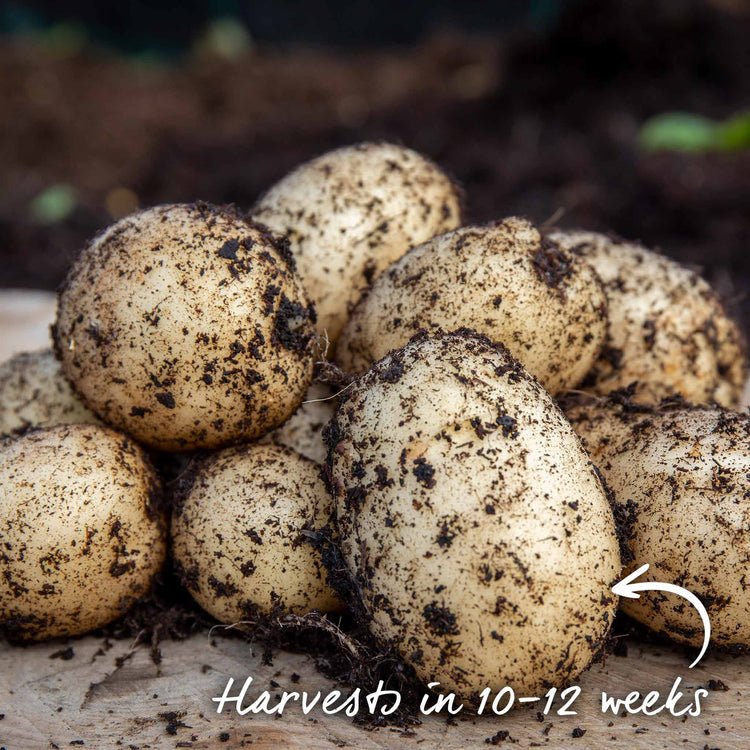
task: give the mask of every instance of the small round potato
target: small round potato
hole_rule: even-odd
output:
[[[300,166],[270,189],[252,210],[252,215],[272,230],[288,238],[302,279],[318,313],[318,329],[334,343],[347,319],[350,307],[383,269],[413,246],[435,235],[460,226],[460,199],[456,187],[436,165],[412,150],[388,143],[362,143],[332,151]]]
[[[31,427],[47,427],[60,424],[99,423],[99,419],[88,409],[74,393],[60,370],[60,365],[50,348],[40,351],[19,353],[0,366],[0,434],[8,434]]]
[[[734,409],[739,403],[747,374],[746,347],[742,334],[723,308],[717,293],[696,273],[667,258],[635,244],[593,232],[556,230],[548,234],[549,239],[591,263],[603,281],[608,299],[609,325],[607,341],[589,379],[594,392],[602,394],[637,383],[634,400],[644,403],[657,403],[661,398],[679,394],[695,404],[714,402]]]
[[[143,450],[123,434],[99,425],[61,425],[37,430],[5,442],[0,449],[0,630],[20,640],[37,640],[81,634],[107,624],[127,611],[137,598],[146,593],[154,576],[162,566],[166,552],[166,525],[154,502],[160,483]]]
[[[324,612],[340,610],[341,602],[329,586],[319,553],[309,543],[307,533],[326,524],[330,516],[331,502],[316,464],[283,446],[254,444],[227,449],[211,456],[197,470],[190,488],[174,513],[172,523],[173,552],[183,583],[201,607],[222,622],[229,623],[284,612],[304,614],[314,609]]]
[[[441,688],[473,701],[484,687],[499,689],[507,685],[524,695],[573,679],[589,665],[608,633],[618,603],[610,590],[621,572],[620,554],[612,511],[599,478],[567,421],[546,391],[502,347],[465,331],[413,341],[381,360],[346,392],[326,434],[329,444],[328,466],[342,554],[361,599],[360,605],[375,637],[395,647],[425,682],[439,681]]]
[[[389,351],[404,345],[417,331],[469,327],[506,346],[553,395],[574,386],[590,371],[606,335],[606,303],[600,281],[588,264],[543,239],[532,224],[521,218],[509,218],[491,225],[466,227],[438,236],[415,248],[387,269],[354,309],[337,347],[337,360],[344,370],[361,373]]]
[[[78,258],[61,291],[54,337],[63,371],[81,397],[104,421],[125,430],[150,447],[173,452],[222,446],[258,438],[286,420],[297,409],[312,378],[313,314],[284,247],[271,234],[228,209],[202,204],[159,206],[122,219],[93,241]]]
[[[602,471],[618,502],[631,515],[630,544],[634,557],[632,570],[648,562],[650,569],[638,580],[665,582],[686,587],[702,600],[710,616],[712,641],[726,648],[743,649],[750,646],[750,588],[747,580],[750,560],[750,416],[716,408],[662,406],[651,409],[633,410],[609,401],[600,401],[586,407],[577,407],[568,412],[575,429],[583,436],[593,460]],[[703,626],[695,608],[678,595],[646,591],[637,599],[621,599],[622,610],[643,624],[679,642],[700,646],[703,640]]]
[[[305,399],[293,416],[277,429],[265,436],[261,442],[271,442],[286,446],[303,456],[319,464],[324,463],[327,451],[323,436],[323,430],[333,416],[337,403],[334,390],[323,383],[313,383],[308,390]]]

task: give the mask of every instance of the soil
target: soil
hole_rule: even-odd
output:
[[[502,38],[472,38],[440,33],[414,47],[339,52],[309,49],[259,49],[234,62],[193,58],[168,66],[129,61],[89,51],[66,58],[16,42],[0,46],[0,95],[10,116],[0,117],[0,286],[54,288],[63,277],[69,258],[92,234],[110,222],[117,187],[133,191],[140,205],[199,199],[248,207],[266,187],[299,162],[338,144],[380,138],[400,141],[431,156],[460,180],[466,191],[469,218],[482,221],[519,213],[542,223],[554,215],[558,224],[608,230],[647,243],[685,262],[702,266],[707,277],[738,306],[746,329],[750,329],[750,259],[745,251],[750,235],[747,199],[750,189],[750,152],[697,155],[640,153],[635,142],[640,123],[653,114],[677,109],[722,118],[742,109],[750,99],[750,15],[736,15],[696,0],[679,3],[619,0],[613,3],[569,2],[559,23],[547,38],[517,31]],[[28,204],[45,186],[66,182],[77,191],[77,207],[65,220],[50,226],[31,221]]]

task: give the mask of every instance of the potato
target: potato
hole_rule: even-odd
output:
[[[308,535],[312,529],[326,525],[331,509],[331,502],[316,464],[283,446],[254,444],[227,449],[211,456],[196,470],[192,485],[174,513],[172,523],[173,552],[183,583],[201,607],[222,622],[230,623],[285,612],[304,614],[314,609],[325,612],[341,609],[341,602],[329,586],[319,553],[309,542]]]
[[[278,428],[264,437],[261,442],[271,442],[288,447],[305,457],[319,464],[324,463],[327,451],[322,431],[334,414],[337,403],[333,389],[323,383],[313,383],[308,390],[305,399],[293,416]]]
[[[664,406],[636,411],[607,400],[568,412],[621,506],[632,516],[629,538],[634,557],[632,570],[648,562],[650,569],[637,580],[675,583],[695,593],[708,609],[712,642],[728,648],[743,649],[750,645],[750,598],[747,579],[750,565],[750,416],[712,407]],[[658,592],[642,592],[640,599],[621,599],[622,610],[643,624],[679,642],[700,647],[703,640],[703,626],[695,609],[680,596]]]
[[[143,450],[122,433],[101,426],[80,424],[57,426],[33,431],[3,443],[0,452],[0,631],[22,640],[37,640],[81,634],[106,624],[125,613],[133,603],[148,590],[153,577],[161,568],[166,552],[166,525],[154,502],[160,483]]]
[[[602,287],[590,266],[542,239],[536,228],[525,219],[511,218],[490,225],[465,227],[431,239],[388,267],[355,308],[338,344],[337,361],[344,370],[360,373],[388,352],[405,344],[418,331],[470,327],[505,345],[552,394],[571,388],[586,375],[596,358],[606,333],[606,308]]]
[[[438,681],[442,687],[472,701],[485,686],[496,690],[508,685],[523,695],[576,678],[604,643],[616,609],[616,597],[609,591],[620,575],[620,555],[612,511],[599,478],[565,418],[550,397],[504,348],[464,331],[415,340],[381,360],[347,391],[326,433],[329,444],[328,468],[342,555],[361,598],[360,607],[376,638],[396,648],[424,682]]]
[[[228,209],[201,204],[159,206],[122,219],[94,240],[76,261],[60,294],[54,337],[63,372],[86,403],[105,421],[126,431],[150,447],[175,452],[223,446],[257,438],[284,422],[298,407],[312,378],[313,314],[293,268],[293,262],[279,242],[266,231]]]
[[[99,423],[99,419],[88,409],[74,393],[60,371],[60,366],[51,348],[39,351],[19,353],[0,366],[0,434],[8,434],[31,427],[46,427],[61,424],[88,423]]]
[[[269,190],[251,211],[254,218],[288,239],[304,284],[317,309],[319,330],[334,343],[347,319],[350,307],[385,267],[412,247],[439,233],[460,226],[460,201],[457,188],[436,165],[412,150],[388,143],[362,143],[332,151],[298,167]]]
[[[553,231],[547,236],[567,250],[584,258],[592,264],[604,283],[609,306],[609,328],[606,345],[591,374],[592,391],[602,394],[637,382],[634,400],[644,403],[657,403],[661,398],[677,394],[694,403],[714,402],[727,407],[736,407],[739,403],[747,374],[746,347],[742,334],[723,308],[719,297],[699,275],[669,259],[635,244],[592,232],[580,231]]]

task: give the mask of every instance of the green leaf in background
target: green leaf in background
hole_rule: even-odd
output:
[[[30,203],[29,210],[32,220],[41,224],[52,224],[62,221],[70,215],[76,206],[76,197],[75,190],[69,185],[62,183],[49,186],[36,196]]]
[[[677,112],[660,114],[647,121],[642,127],[638,136],[639,145],[646,150],[667,150],[691,153],[699,153],[711,151],[741,150],[750,146],[750,111],[738,114],[721,123],[699,115]]]
[[[721,142],[722,148],[730,150],[741,150],[750,147],[750,111],[746,111],[738,114],[728,119],[718,126],[718,137]]]
[[[699,152],[713,149],[716,142],[716,123],[710,119],[696,115],[684,113],[666,113],[654,117],[647,121],[642,127],[639,134],[639,142],[641,147],[647,150],[674,150],[688,152]]]

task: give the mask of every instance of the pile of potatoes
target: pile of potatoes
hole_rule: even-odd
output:
[[[127,216],[102,232],[80,253],[61,288],[50,351],[21,354],[0,367],[0,630],[26,642],[84,633],[116,619],[147,592],[167,559],[197,603],[221,622],[259,622],[286,613],[355,611],[383,647],[395,649],[425,683],[436,682],[471,702],[484,687],[533,691],[574,680],[604,647],[620,602],[611,589],[629,569],[649,562],[652,576],[688,587],[708,604],[715,644],[739,650],[750,643],[750,417],[737,412],[747,371],[744,340],[714,291],[697,274],[641,246],[592,232],[549,229],[515,216],[484,225],[462,225],[460,189],[436,165],[408,148],[369,142],[333,151],[302,165],[274,186],[248,212],[202,203],[158,206]],[[682,643],[698,644],[702,636],[697,616],[670,594],[645,594],[622,604],[628,615]],[[152,460],[165,452],[193,456],[177,491],[164,487]],[[315,362],[339,368],[339,389],[313,379]]]

